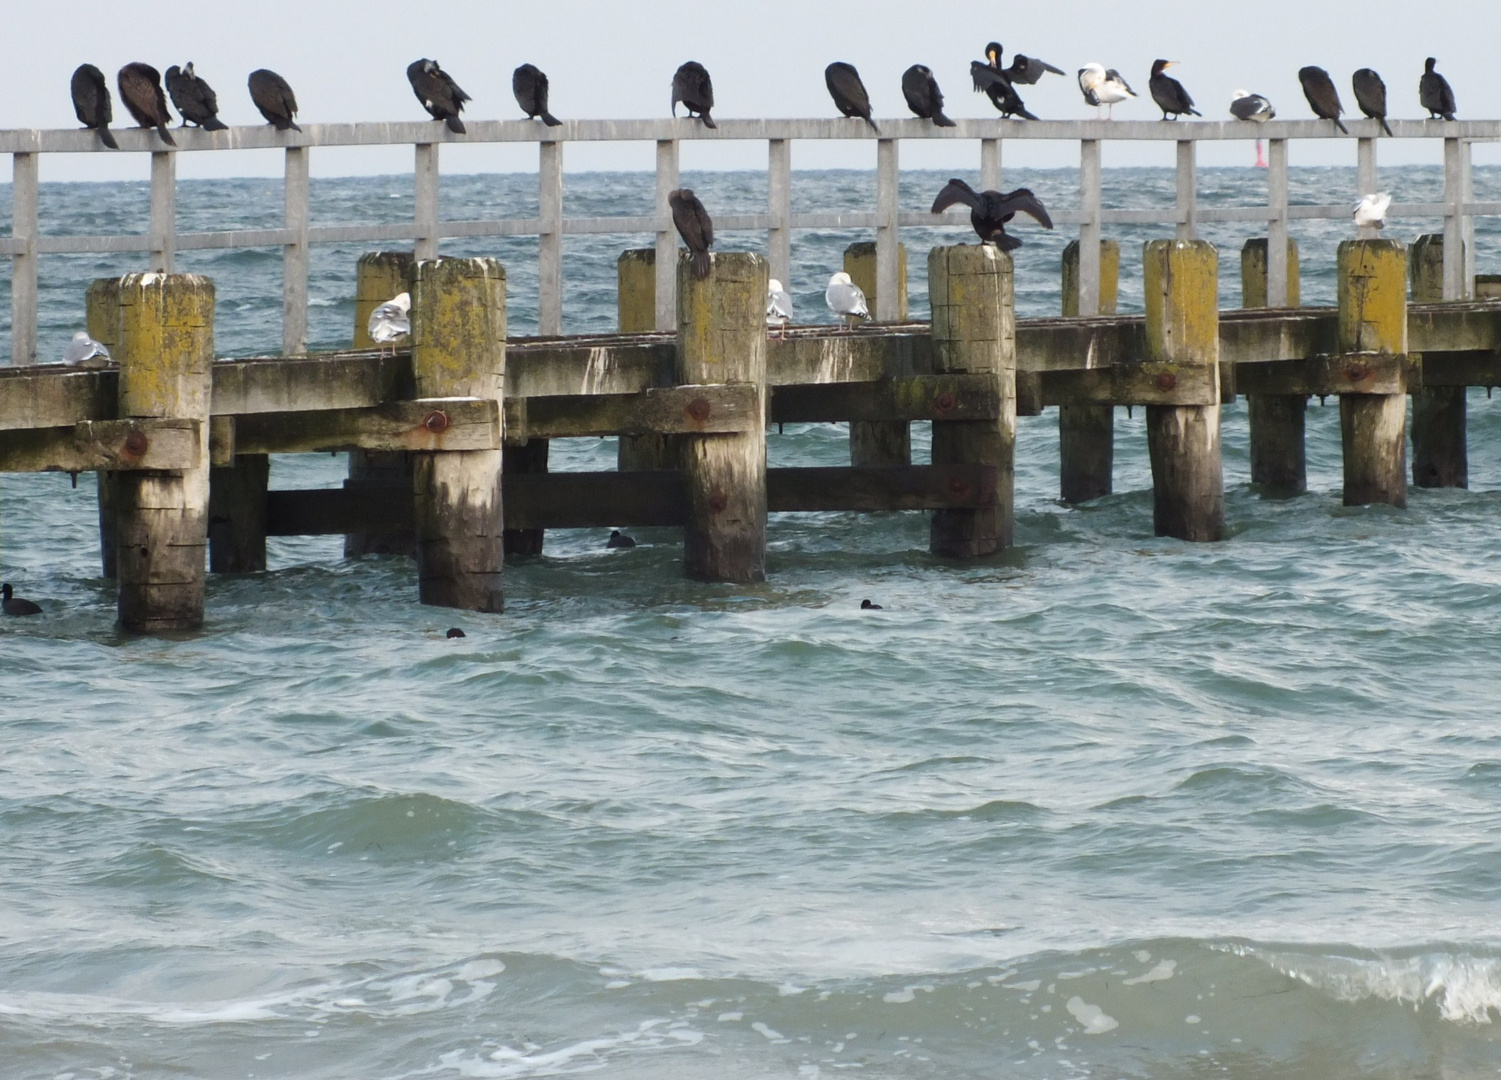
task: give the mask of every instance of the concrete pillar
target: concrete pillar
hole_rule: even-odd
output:
[[[1224,534],[1224,508],[1220,432],[1220,404],[1147,407],[1147,432],[1154,484],[1154,527],[1157,535],[1192,541],[1218,541]],[[1148,360],[1184,365],[1209,367],[1214,385],[1218,387],[1218,251],[1208,242],[1195,240],[1149,241],[1144,248],[1144,282]]]
[[[765,406],[767,400],[765,300],[769,273],[767,261],[759,255],[737,252],[713,254],[710,276],[701,280],[694,276],[686,252],[679,259],[677,281],[678,309],[677,376],[680,383],[739,383],[757,386],[761,402],[752,431],[727,434],[686,435],[680,441],[689,507],[684,540],[684,562],[687,575],[700,580],[742,583],[764,581],[767,513]]]
[[[932,312],[933,361],[935,374],[958,373],[994,375],[1001,405],[997,419],[981,421],[933,421],[932,464],[977,463],[996,467],[995,504],[975,509],[934,511],[930,529],[930,550],[936,555],[963,558],[991,555],[1013,542],[1014,454],[1016,427],[1016,356],[1013,264],[1010,255],[985,244],[933,248],[929,257],[929,283]]]
[[[1266,495],[1291,496],[1306,492],[1305,420],[1307,395],[1248,395],[1251,479]],[[1241,273],[1243,308],[1264,308],[1268,306],[1268,239],[1253,238],[1245,242],[1241,254]],[[1286,244],[1287,307],[1300,307],[1300,271],[1297,242],[1289,237]]]
[[[421,452],[413,455],[416,551],[420,599],[423,604],[499,613],[504,607],[501,478],[501,450]],[[418,398],[475,397],[503,402],[506,349],[506,275],[498,261],[486,258],[444,258],[416,262],[412,275],[412,350],[415,385]]]
[[[1060,496],[1069,503],[1082,503],[1110,494],[1112,488],[1114,407],[1109,405],[1061,405],[1059,410],[1060,460]],[[1089,315],[1112,315],[1116,313],[1119,279],[1120,251],[1117,241],[1103,240],[1100,244],[1098,309]],[[1080,317],[1080,243],[1075,239],[1064,249],[1062,264],[1063,291],[1062,314],[1066,317]]]
[[[91,337],[105,346],[117,360],[120,334],[120,278],[95,279],[86,293],[86,329]],[[103,470],[96,472],[102,577],[116,578],[117,548],[115,509],[117,500],[114,483],[115,472]]]
[[[645,333],[655,330],[656,308],[656,249],[634,249],[623,252],[618,260],[618,324],[621,333]],[[618,447],[618,468],[622,471],[670,470],[680,467],[678,446],[673,436],[656,434],[620,435]]]
[[[910,423],[904,422],[853,421],[849,423],[851,464],[857,466],[903,466],[911,463]],[[843,269],[866,296],[867,307],[874,317],[878,310],[877,245],[873,242],[859,242],[849,246],[844,253]],[[897,277],[898,285],[896,321],[903,322],[908,319],[907,252],[904,244],[897,247]]]
[[[1467,430],[1467,387],[1425,387],[1412,394],[1412,483],[1420,487],[1468,487]],[[1409,266],[1412,303],[1443,302],[1444,234],[1425,234],[1415,241],[1410,251]]]
[[[197,628],[203,621],[209,485],[209,418],[212,387],[214,289],[211,280],[197,275],[150,273],[129,275],[119,281],[119,415],[123,418],[176,418],[200,420],[199,464],[180,473],[120,472],[115,476],[118,595],[119,620],[125,630],[148,633]]]
[[[1342,353],[1365,351],[1402,355],[1407,352],[1407,252],[1404,244],[1391,240],[1342,241],[1338,249],[1338,346]],[[1340,403],[1344,472],[1344,505],[1384,504],[1406,507],[1406,394],[1341,394]]]

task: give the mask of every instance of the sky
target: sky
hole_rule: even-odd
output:
[[[129,3],[77,0],[55,5],[12,0],[6,22],[9,60],[0,70],[0,128],[77,127],[67,90],[71,71],[85,60],[112,74],[125,63],[141,59],[161,69],[190,60],[219,93],[222,118],[232,124],[261,122],[245,91],[245,76],[256,67],[272,67],[292,83],[307,123],[423,119],[404,70],[418,56],[436,58],[473,97],[467,116],[518,117],[509,75],[520,62],[534,62],[551,76],[552,111],[561,117],[631,118],[666,116],[673,70],[688,58],[703,62],[713,75],[719,117],[837,116],[823,82],[823,68],[834,59],[855,63],[870,91],[877,116],[907,116],[899,76],[914,61],[933,68],[954,116],[995,116],[987,99],[970,91],[967,71],[989,40],[1053,63],[1071,76],[1050,76],[1024,94],[1030,110],[1050,120],[1090,117],[1071,74],[1089,60],[1118,68],[1145,99],[1116,107],[1119,119],[1157,119],[1145,90],[1150,66],[1157,56],[1181,62],[1174,70],[1208,117],[1226,116],[1231,91],[1242,88],[1268,95],[1283,118],[1310,118],[1295,72],[1306,63],[1328,68],[1350,109],[1349,73],[1371,65],[1386,77],[1393,116],[1419,117],[1416,88],[1425,55],[1434,55],[1455,89],[1460,117],[1501,117],[1501,102],[1486,99],[1501,33],[1501,1],[1485,0],[1260,0],[1254,7],[1211,0],[1136,0],[1123,4],[924,0],[648,0],[446,0],[439,4],[369,0],[272,0]],[[147,178],[147,155],[45,155],[42,180]],[[314,151],[314,175],[410,172],[412,152],[404,147]],[[279,151],[181,155],[181,178],[280,174]],[[535,147],[443,147],[443,170],[447,172],[535,171]],[[573,145],[564,154],[567,170],[652,168],[651,144]],[[795,144],[793,168],[874,167],[874,144],[853,141]],[[765,168],[764,143],[683,146],[682,168]],[[974,144],[903,143],[904,168],[978,166]],[[1076,165],[1076,144],[1013,141],[1003,151],[1005,167]],[[1173,147],[1166,144],[1105,145],[1104,165],[1172,164]],[[1292,146],[1291,164],[1354,164],[1354,140]],[[1438,145],[1383,146],[1382,163],[1440,162]],[[1200,147],[1202,166],[1246,164],[1251,147],[1232,143]],[[1501,163],[1501,149],[1477,147],[1476,164]]]

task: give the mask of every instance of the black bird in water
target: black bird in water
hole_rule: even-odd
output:
[[[872,111],[868,93],[855,67],[847,62],[833,62],[825,70],[826,85],[839,111],[846,117],[863,119],[873,130],[879,132],[879,128],[870,116]]]
[[[676,116],[675,107],[680,101],[691,116],[696,115],[709,129],[717,127],[710,114],[714,101],[711,79],[705,67],[696,61],[688,61],[681,65],[675,73],[672,85],[672,116]]]
[[[992,244],[1002,251],[1009,251],[1021,246],[1021,241],[1005,232],[1004,226],[1019,212],[1027,213],[1049,230],[1054,226],[1046,209],[1028,188],[1020,188],[1005,194],[992,190],[977,192],[961,179],[955,178],[949,180],[933,202],[932,213],[940,213],[952,206],[961,203],[971,208],[971,224],[982,242]]]
[[[703,280],[709,276],[711,265],[709,251],[713,243],[713,223],[703,205],[691,189],[682,188],[669,193],[668,200],[675,226],[693,257],[693,269],[695,277]]]
[[[548,111],[549,83],[546,74],[529,62],[514,69],[512,83],[513,93],[522,110],[530,118],[539,118],[548,126],[558,126],[562,123]]]
[[[100,139],[109,149],[120,149],[108,126],[112,119],[112,103],[106,80],[101,70],[94,65],[85,63],[79,66],[71,77],[71,94],[75,112],[80,123],[98,133]]]
[[[448,639],[455,639],[464,638],[468,635],[460,628],[455,627],[447,630],[445,637]]]
[[[932,120],[937,127],[952,127],[956,124],[942,112],[944,99],[930,68],[920,64],[914,64],[905,71],[902,78],[902,88],[905,99],[912,112],[919,117]]]
[[[31,600],[13,597],[13,586],[9,583],[4,583],[0,588],[0,611],[9,616],[28,616],[42,613],[42,608]]]
[[[1159,59],[1153,63],[1149,84],[1149,89],[1153,99],[1163,111],[1163,120],[1175,119],[1184,114],[1202,116],[1194,107],[1193,100],[1179,81],[1165,73],[1165,69],[1177,62]]]
[[[612,549],[633,548],[637,545],[634,539],[618,530],[612,530],[607,542],[606,547]]]
[[[1352,78],[1352,87],[1358,106],[1364,115],[1378,120],[1386,135],[1391,136],[1392,132],[1387,122],[1387,91],[1384,82],[1377,72],[1368,68],[1363,68],[1356,71]]]
[[[1306,97],[1313,112],[1320,118],[1332,120],[1342,133],[1348,134],[1348,130],[1339,118],[1343,110],[1337,91],[1327,71],[1317,66],[1307,66],[1299,70],[1298,76]]]
[[[435,120],[443,120],[449,130],[458,134],[466,134],[466,129],[459,115],[465,103],[472,99],[457,84],[452,77],[441,69],[437,61],[422,58],[407,66],[407,76],[417,99]]]
[[[1429,56],[1425,62],[1425,69],[1419,84],[1420,105],[1430,113],[1429,119],[1441,116],[1446,121],[1455,121],[1456,104],[1453,92],[1445,77],[1435,71],[1436,59]]]
[[[883,606],[874,602],[869,599],[863,599],[860,606],[861,610],[883,610]]]
[[[121,67],[117,79],[121,100],[141,128],[155,127],[164,142],[175,147],[176,143],[167,128],[172,119],[157,69],[141,62],[133,62]]]
[[[291,130],[302,131],[294,120],[298,110],[298,105],[291,87],[280,75],[268,69],[258,69],[250,74],[248,81],[249,92],[253,102],[266,120],[281,131]]]
[[[1000,68],[1002,49],[1000,43],[992,42],[986,46],[986,61],[971,61],[971,74],[975,91],[985,93],[1004,117],[1019,116],[1033,121],[1039,119],[1028,111],[1007,75]]]
[[[195,74],[193,62],[189,61],[182,69],[173,64],[165,72],[166,88],[184,123],[192,122],[205,130],[225,130],[228,126],[217,118],[218,106],[216,93],[207,82]]]

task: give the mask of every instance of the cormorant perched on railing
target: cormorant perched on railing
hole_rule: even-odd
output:
[[[1087,104],[1095,106],[1098,110],[1101,105],[1109,108],[1109,118],[1113,120],[1113,105],[1138,96],[1116,69],[1107,69],[1097,62],[1090,62],[1080,69],[1077,77],[1080,89]]]
[[[1177,62],[1159,59],[1153,63],[1149,84],[1149,90],[1154,100],[1162,110],[1164,120],[1175,119],[1184,114],[1203,116],[1194,107],[1193,101],[1179,80],[1165,74],[1165,69]]]
[[[248,77],[248,89],[253,102],[266,120],[281,131],[291,130],[302,131],[294,120],[298,110],[298,105],[291,87],[283,77],[268,69],[257,69]]]
[[[1358,106],[1367,117],[1378,119],[1382,128],[1388,136],[1393,134],[1387,122],[1387,91],[1384,82],[1377,72],[1369,68],[1363,68],[1356,71],[1352,78],[1352,86]]]
[[[920,64],[914,64],[905,71],[902,78],[902,88],[905,100],[913,113],[921,118],[932,120],[937,127],[952,127],[956,124],[942,112],[944,99],[930,68]]]
[[[1307,66],[1299,70],[1298,76],[1308,102],[1315,115],[1323,119],[1332,120],[1342,133],[1348,134],[1348,130],[1339,118],[1343,110],[1337,91],[1327,71],[1317,66]]]
[[[672,116],[676,116],[675,107],[680,101],[691,116],[696,115],[709,129],[717,127],[710,114],[714,101],[711,79],[705,67],[696,61],[687,61],[679,67],[674,76],[672,86]]]
[[[423,58],[408,65],[406,73],[415,95],[419,101],[434,119],[444,121],[449,130],[458,134],[466,134],[466,129],[459,115],[470,96],[461,89],[450,75],[442,70],[437,61]]]
[[[991,42],[986,47],[987,62],[973,61],[971,65],[971,73],[975,91],[985,93],[1004,117],[1017,116],[1031,120],[1038,120],[1036,116],[1028,111],[1009,79],[1000,69],[1001,47],[997,42]]]
[[[1021,188],[1005,194],[992,190],[977,192],[961,179],[955,178],[949,180],[934,201],[931,212],[940,213],[952,206],[961,203],[971,208],[971,224],[982,242],[992,244],[1002,251],[1009,251],[1021,246],[1021,241],[1005,232],[1004,226],[1019,212],[1026,212],[1049,230],[1054,226],[1044,206],[1029,189]]]
[[[121,67],[117,79],[121,100],[141,128],[155,127],[164,142],[175,147],[176,143],[167,128],[172,119],[157,69],[145,63],[133,62]]]
[[[1444,76],[1435,71],[1436,59],[1429,56],[1425,62],[1425,69],[1419,84],[1420,105],[1430,113],[1429,119],[1440,117],[1448,121],[1456,121],[1456,104],[1452,89]]]
[[[711,265],[709,253],[714,238],[712,221],[702,203],[691,189],[682,188],[669,192],[668,199],[674,224],[693,258],[693,270],[695,278],[704,279],[709,276]]]
[[[106,80],[101,70],[91,64],[86,63],[79,66],[74,72],[71,79],[71,96],[77,118],[85,127],[96,131],[104,145],[111,149],[119,149],[118,144],[108,127],[112,119],[112,104]]]
[[[549,81],[545,73],[530,63],[525,63],[515,69],[512,82],[513,93],[519,105],[529,118],[539,118],[547,126],[558,126],[562,123],[548,111]]]
[[[185,125],[190,121],[205,130],[226,130],[228,126],[217,118],[218,106],[216,93],[207,82],[195,74],[193,62],[189,61],[184,67],[170,66],[165,73],[166,88]]]
[[[871,117],[871,106],[868,93],[855,67],[847,62],[833,62],[827,66],[825,73],[826,85],[838,109],[846,117],[863,119],[874,131],[879,132],[879,128]]]

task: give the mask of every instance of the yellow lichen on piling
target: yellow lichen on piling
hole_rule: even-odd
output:
[[[1264,237],[1248,239],[1241,252],[1242,308],[1264,308],[1268,306],[1268,240]],[[1287,307],[1298,307],[1301,303],[1299,252],[1296,240],[1288,236],[1287,243],[1286,275],[1287,279]]]
[[[439,259],[417,262],[412,273],[412,341],[417,397],[467,396],[497,399],[501,392],[504,367],[504,345],[507,331],[506,274],[502,265],[494,259]],[[495,355],[477,363],[472,351],[499,342]]]
[[[877,318],[878,306],[877,265],[876,244],[870,240],[853,244],[846,248],[843,259],[843,270],[850,275],[852,281],[865,295],[868,309],[873,319]],[[896,321],[905,322],[908,317],[907,250],[904,244],[898,244],[898,309]]]
[[[1118,301],[1120,250],[1118,242],[1104,239],[1100,243],[1098,316],[1115,314]],[[1062,259],[1062,307],[1061,314],[1065,317],[1079,317],[1079,303],[1080,271],[1079,267],[1080,251],[1079,241],[1073,240],[1065,248]]]
[[[1206,241],[1159,240],[1144,244],[1144,282],[1148,359],[1187,363],[1218,364],[1218,252]]]
[[[619,331],[623,333],[636,333],[649,332],[655,330],[655,312],[656,290],[655,270],[656,254],[655,249],[629,249],[620,255],[617,263],[618,285],[617,306]]]
[[[194,416],[208,413],[208,384],[202,377],[207,375],[213,356],[214,285],[211,280],[200,275],[147,273],[127,275],[118,282],[119,318],[118,359],[121,363],[120,406],[122,416],[143,417]]]
[[[1407,247],[1397,240],[1346,240],[1339,245],[1337,258],[1338,276],[1339,338],[1343,350],[1403,354],[1407,353]]]

